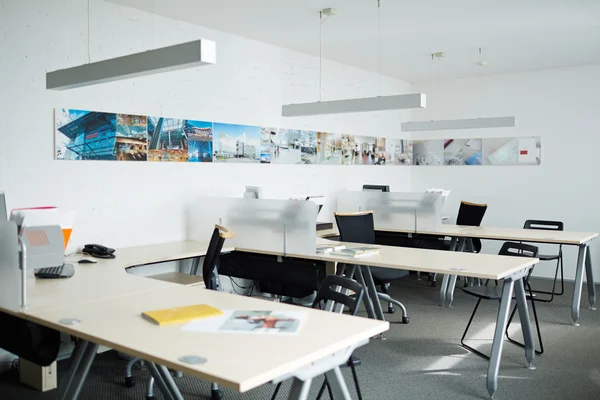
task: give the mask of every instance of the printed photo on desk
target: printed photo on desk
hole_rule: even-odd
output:
[[[444,165],[463,165],[476,166],[482,164],[482,139],[446,139],[444,142]]]
[[[483,165],[541,165],[541,137],[528,136],[530,137],[487,138],[483,139]]]
[[[189,128],[188,120],[171,118],[157,117],[148,117],[148,161],[188,162],[188,142],[186,128]]]
[[[118,143],[124,141],[117,138],[116,113],[107,113],[92,111],[60,108],[55,110],[55,160],[116,160]]]
[[[261,128],[256,126],[250,126],[219,123],[214,123],[213,127],[214,131],[214,162],[241,163],[260,163],[261,141]]]
[[[188,162],[212,162],[213,158],[213,122],[188,120],[186,130],[188,145]]]
[[[229,310],[224,310],[224,315],[220,317],[208,319],[192,321],[183,327],[181,331],[200,332],[225,332],[251,334],[284,335],[298,334],[307,318],[306,312],[302,311],[289,311]]]

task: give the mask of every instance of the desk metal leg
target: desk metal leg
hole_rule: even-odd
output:
[[[87,342],[81,358],[77,364],[76,370],[71,372],[74,375],[69,377],[70,384],[68,390],[62,393],[61,399],[68,400],[77,400],[88,374],[99,347],[100,345],[89,342]]]
[[[590,307],[591,310],[596,310],[595,306],[596,300],[596,291],[592,264],[590,250],[588,245],[586,256],[586,273],[588,289],[588,295]]]
[[[370,294],[367,291],[367,295],[363,297],[364,302],[367,313],[369,318],[373,319],[377,319],[374,309]],[[355,278],[356,276],[358,282],[366,289],[367,289],[367,285],[366,283],[360,267],[355,270]]]
[[[331,370],[325,373],[328,382],[331,389],[333,395],[333,399],[338,400],[338,399],[345,400],[350,400],[351,398],[343,376],[339,367],[336,367]]]
[[[446,296],[446,300],[445,303],[447,307],[451,307],[453,300],[454,293],[457,277],[457,275],[452,275],[449,280],[448,285]],[[457,246],[459,252],[464,252],[467,242],[467,238],[459,238]]]
[[[522,333],[524,340],[525,353],[529,369],[536,369],[532,365],[535,355],[535,346],[529,315],[523,280],[526,278],[520,278],[515,283],[515,294],[521,325]]]
[[[514,288],[514,281],[511,279],[505,279],[503,285],[502,296],[498,312],[497,319],[488,368],[487,381],[487,390],[492,398],[498,386],[498,374],[504,340],[504,334],[507,324],[509,311]]]
[[[441,285],[440,290],[440,306],[444,306],[446,303],[447,292],[449,277],[449,275],[445,274],[444,274]],[[458,241],[457,237],[452,237],[451,240],[450,247],[449,251],[456,251],[456,249]]]
[[[200,261],[200,257],[194,257],[192,261],[192,264],[190,270],[190,275],[197,275],[198,273],[199,265]]]
[[[65,398],[65,394],[69,392],[76,374],[78,370],[85,351],[89,343],[89,342],[84,340],[78,339],[75,346],[74,350],[71,356],[71,360],[69,370],[67,376],[64,378],[65,382],[60,391],[60,399]]]
[[[149,361],[147,364],[149,372],[154,379],[161,393],[162,393],[166,400],[176,400],[170,390],[155,364]]]
[[[308,397],[308,395],[312,381],[312,379],[308,379],[304,381],[297,378],[293,378],[292,387],[288,396],[288,400],[306,400]]]
[[[574,290],[572,304],[572,309],[571,313],[574,326],[580,326],[577,322],[579,315],[579,311],[581,299],[581,295],[583,282],[583,274],[586,262],[587,245],[583,244],[579,246],[576,274]]]
[[[377,290],[369,267],[367,266],[360,266],[363,273],[364,278],[367,285],[367,290],[372,300],[376,317],[380,320],[385,321],[385,317],[384,317],[380,301],[377,294]]]
[[[167,368],[162,365],[158,366],[158,371],[163,378],[167,386],[175,400],[184,400],[184,399],[173,378],[171,374]]]

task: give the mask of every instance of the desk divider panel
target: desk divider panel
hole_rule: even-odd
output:
[[[227,240],[226,244],[242,248],[263,251],[282,252],[286,254],[314,254],[316,250],[316,227],[317,205],[311,201],[277,200],[232,198],[207,198],[202,199],[194,220],[201,227],[217,224],[222,225],[236,233],[236,238]],[[203,236],[208,239],[213,228]]]
[[[19,266],[19,249],[16,223],[3,221],[0,224],[0,307],[14,311],[20,311],[21,299],[21,272]]]
[[[358,191],[341,192],[338,197],[337,212],[373,211],[375,228],[380,230],[389,229],[394,229],[415,231],[420,230],[436,230],[441,223],[441,210],[443,203],[443,199],[440,193],[414,193],[392,192]]]

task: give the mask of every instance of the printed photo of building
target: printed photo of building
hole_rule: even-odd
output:
[[[188,141],[185,129],[187,120],[170,118],[156,117],[148,117],[148,161],[165,161],[186,162],[188,159]]]
[[[261,140],[260,131],[259,127],[218,123],[214,123],[214,162],[235,162],[239,163],[248,162],[260,162]]]
[[[116,114],[81,110],[55,109],[55,158],[61,160],[115,160],[117,152],[117,139]]]
[[[213,123],[211,122],[188,120],[183,130],[186,132],[188,141],[188,162],[213,162]]]

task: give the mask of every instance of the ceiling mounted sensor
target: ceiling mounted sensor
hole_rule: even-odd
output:
[[[417,93],[387,96],[382,96],[326,101],[322,101],[322,25],[329,18],[337,13],[335,9],[329,8],[319,11],[320,27],[320,40],[319,44],[320,48],[319,67],[319,101],[308,103],[288,104],[282,106],[282,117],[293,117],[347,113],[352,113],[407,109],[426,108],[426,96],[422,93]],[[378,63],[378,82],[381,75],[380,38],[380,31],[379,27],[381,2],[378,0],[373,0],[377,2],[377,25],[378,37],[377,41]],[[380,84],[378,83],[378,93]]]
[[[116,81],[124,79],[189,68],[205,65],[211,65],[216,63],[216,42],[202,39],[111,59],[90,63],[89,34],[89,0],[88,3],[88,64],[70,68],[53,71],[46,74],[46,88],[50,90],[63,90]]]
[[[516,127],[516,119],[514,116],[465,119],[441,120],[435,120],[435,68],[432,68],[432,120],[428,121],[414,121],[406,122],[401,124],[401,131],[407,132],[424,131],[450,130],[459,129],[480,129],[491,128]],[[479,52],[479,60],[477,64],[480,69],[488,65],[486,60],[482,60],[482,51],[480,47]],[[445,53],[441,52],[431,54],[432,63],[444,57]]]

